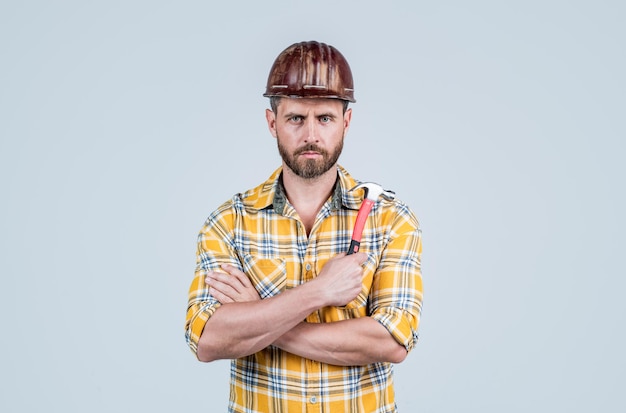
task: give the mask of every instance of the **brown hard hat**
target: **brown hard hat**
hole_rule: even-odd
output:
[[[285,49],[276,59],[270,71],[267,83],[266,91],[262,96],[269,97],[332,98],[355,102],[352,75],[348,62],[340,52],[332,46],[314,41],[308,41],[294,44]]]

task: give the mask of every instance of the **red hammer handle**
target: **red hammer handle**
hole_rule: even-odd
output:
[[[360,243],[364,226],[366,221],[373,206],[375,201],[365,198],[362,203],[357,216],[355,225],[349,249],[348,250],[347,255],[354,253],[359,251]]]

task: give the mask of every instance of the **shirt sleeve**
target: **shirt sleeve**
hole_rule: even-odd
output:
[[[374,283],[370,295],[370,315],[384,326],[395,339],[409,351],[413,349],[418,340],[418,329],[422,307],[423,293],[421,266],[421,257],[422,247],[421,232],[417,218],[409,208],[399,203],[392,222],[389,241],[383,253],[374,278]]]
[[[232,243],[232,230],[235,219],[235,214],[231,204],[227,203],[210,215],[199,233],[197,245],[195,274],[189,290],[185,329],[186,340],[191,350],[197,354],[198,342],[207,321],[221,304],[209,292],[209,287],[205,281],[207,273],[213,271],[219,271],[222,264],[231,264],[240,268],[241,266]]]

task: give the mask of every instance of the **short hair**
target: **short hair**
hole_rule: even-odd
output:
[[[270,98],[269,96],[271,110],[275,113],[277,113],[277,109],[279,102],[282,97],[278,96],[271,96]],[[343,106],[343,113],[345,114],[346,110],[348,109],[349,101],[345,100],[342,100]]]

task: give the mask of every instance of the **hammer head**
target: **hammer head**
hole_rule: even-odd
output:
[[[376,202],[381,195],[388,200],[393,200],[395,197],[395,192],[383,189],[380,185],[370,182],[365,182],[353,187],[350,191],[362,188],[365,190],[365,198]]]

